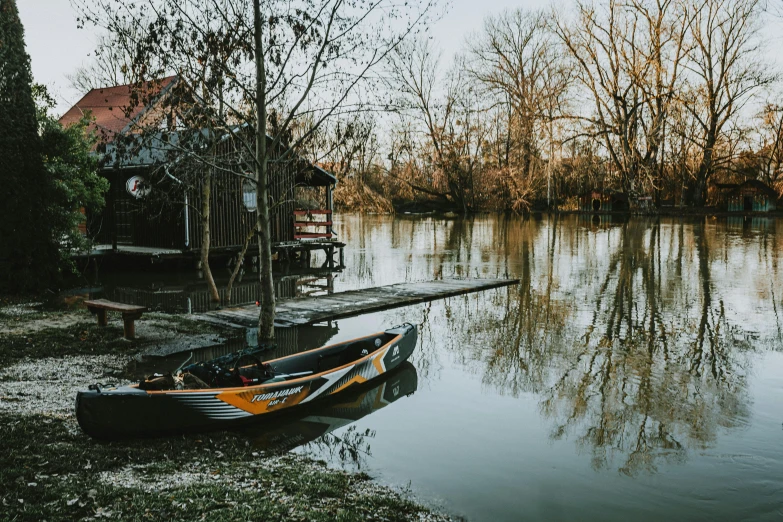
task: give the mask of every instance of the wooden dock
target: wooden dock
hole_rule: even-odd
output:
[[[275,325],[281,327],[306,325],[416,304],[457,295],[517,284],[519,279],[494,279],[447,279],[422,282],[409,282],[372,288],[340,292],[324,296],[283,299],[277,301]],[[254,305],[212,311],[194,316],[195,319],[227,325],[243,327],[255,327],[258,323],[258,308]]]

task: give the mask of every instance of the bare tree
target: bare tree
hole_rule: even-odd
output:
[[[98,88],[130,84],[140,80],[132,75],[136,72],[132,64],[134,58],[135,50],[134,45],[140,36],[138,32],[141,25],[134,22],[128,22],[122,27],[114,28],[98,36],[95,49],[91,58],[86,64],[79,67],[71,74],[67,76],[73,88],[83,93]]]
[[[468,44],[471,56],[470,72],[490,93],[498,96],[498,103],[508,105],[508,111],[504,111],[506,116],[502,166],[508,167],[513,163],[520,166],[519,170],[522,177],[527,178],[531,175],[534,159],[537,155],[539,136],[548,136],[550,144],[550,160],[552,155],[554,134],[551,124],[559,117],[566,102],[571,74],[569,61],[565,59],[555,35],[550,29],[546,14],[542,11],[529,11],[517,9],[485,20],[484,29],[476,40]],[[512,160],[512,153],[520,157]]]
[[[403,115],[412,119],[424,141],[423,151],[429,159],[432,175],[427,186],[419,184],[410,185],[416,190],[439,198],[456,206],[464,213],[473,206],[473,192],[475,178],[481,167],[483,146],[487,132],[487,109],[480,101],[481,97],[468,75],[463,58],[457,57],[453,67],[445,74],[440,71],[440,56],[429,40],[420,38],[399,47],[389,60],[391,87],[399,93],[398,106]]]
[[[310,157],[318,158],[320,162],[325,164],[340,179],[350,176],[356,177],[359,181],[364,182],[364,177],[373,164],[377,163],[380,146],[378,135],[378,121],[372,112],[352,114],[342,118],[338,118],[323,127],[315,134],[307,145]]]
[[[707,183],[714,173],[718,154],[717,147],[727,126],[740,112],[752,94],[775,79],[765,68],[761,60],[761,49],[757,34],[761,5],[760,0],[711,0],[701,4],[697,7],[689,26],[689,36],[692,41],[693,49],[687,62],[687,68],[690,73],[690,88],[684,95],[685,106],[697,123],[698,132],[691,137],[701,151],[698,167],[686,187],[687,196],[692,204],[703,205],[706,200]]]
[[[682,61],[687,52],[683,37],[689,13],[686,5],[675,0],[659,0],[655,2],[632,1],[627,3],[611,0],[601,9],[579,0],[576,4],[578,14],[576,22],[570,25],[560,17],[556,22],[556,31],[577,64],[577,76],[593,105],[592,113],[577,115],[589,125],[592,136],[602,141],[614,167],[620,174],[623,191],[631,197],[641,192],[643,180],[650,181],[658,170],[659,153],[663,138],[667,111],[678,90]]]
[[[195,149],[173,144],[180,152],[197,158],[209,169],[233,174],[256,184],[258,241],[262,300],[259,315],[259,340],[274,339],[275,300],[272,273],[270,222],[270,197],[271,167],[295,161],[298,149],[318,127],[334,117],[357,110],[373,86],[373,70],[411,34],[419,30],[434,5],[434,0],[406,6],[391,0],[356,2],[345,0],[238,0],[142,0],[121,5],[109,0],[76,0],[86,21],[107,28],[134,43],[134,78],[159,78],[175,72],[181,79],[181,106],[177,108],[178,126],[204,131],[212,142],[226,135],[233,141],[240,165],[224,166],[203,148]],[[293,129],[304,118],[309,118],[311,128],[294,136]],[[135,33],[121,30],[133,26]]]
[[[767,103],[760,115],[761,125],[759,130],[760,138],[759,158],[761,174],[766,182],[771,185],[777,186],[783,178],[783,104]],[[779,191],[781,187],[776,187]]]

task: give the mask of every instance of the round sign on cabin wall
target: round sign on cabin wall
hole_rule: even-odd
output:
[[[150,188],[147,184],[145,179],[140,176],[131,176],[126,182],[126,189],[129,194],[135,198],[139,199],[145,196],[150,192]]]

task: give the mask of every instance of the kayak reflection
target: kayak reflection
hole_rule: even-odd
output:
[[[239,432],[252,439],[253,445],[267,453],[284,453],[312,442],[327,446],[328,452],[336,454],[343,460],[358,460],[360,454],[369,452],[365,439],[373,435],[371,430],[359,433],[352,427],[341,437],[327,437],[331,432],[354,422],[416,391],[418,382],[416,369],[411,363],[406,361],[393,371],[362,386],[355,390],[338,394],[332,398],[312,405],[299,408],[245,427]]]

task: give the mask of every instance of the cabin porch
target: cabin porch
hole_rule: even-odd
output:
[[[153,263],[169,260],[189,259],[196,263],[200,255],[204,222],[199,211],[202,205],[199,187],[180,187],[161,176],[160,169],[150,166],[131,168],[106,168],[102,173],[110,182],[106,208],[99,215],[89,216],[88,229],[97,246],[81,257],[122,258],[129,263],[143,259]],[[308,165],[303,168],[302,162],[282,162],[273,166],[270,194],[275,203],[270,214],[270,226],[273,243],[273,258],[279,263],[295,263],[299,266],[309,267],[313,251],[323,251],[326,257],[323,266],[331,268],[343,266],[345,244],[337,240],[333,227],[333,187],[337,180],[331,174],[316,166]],[[236,259],[248,240],[247,256],[255,262],[253,253],[257,252],[257,242],[251,235],[256,222],[255,187],[241,177],[228,173],[214,173],[210,207],[210,257]]]

